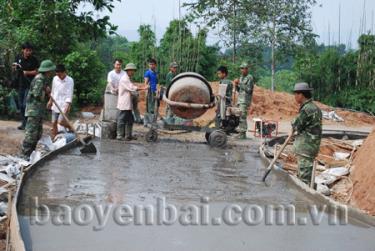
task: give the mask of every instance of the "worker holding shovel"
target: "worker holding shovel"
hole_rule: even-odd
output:
[[[296,135],[294,143],[294,151],[297,156],[298,166],[298,176],[305,184],[310,184],[313,170],[313,166],[314,160],[318,154],[322,136],[322,113],[318,106],[313,103],[312,96],[312,90],[307,83],[296,83],[294,90],[295,100],[300,106],[299,115],[292,121],[292,127]]]
[[[35,150],[37,143],[42,136],[43,128],[43,116],[45,115],[46,111],[47,96],[51,91],[48,85],[52,77],[55,73],[56,66],[54,64],[51,60],[44,60],[38,70],[39,74],[33,79],[27,96],[25,116],[27,117],[27,120],[25,130],[25,138],[23,142],[22,147],[21,154],[23,158],[28,159],[33,151]]]

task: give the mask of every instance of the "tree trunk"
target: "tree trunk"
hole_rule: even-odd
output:
[[[271,56],[272,60],[271,65],[271,70],[272,74],[271,79],[271,89],[273,93],[275,90],[275,50],[274,52],[275,48],[274,42],[272,42],[271,47]]]
[[[233,22],[234,26],[233,33],[233,56],[232,61],[233,59],[233,64],[237,63],[236,62],[237,46],[237,39],[236,35],[237,29],[236,20],[237,16],[236,7],[236,1],[234,1],[233,4],[233,17],[234,15]]]
[[[274,19],[272,25],[273,25],[272,29],[273,35],[272,33],[271,51],[271,70],[272,74],[271,79],[271,91],[274,92],[275,90],[275,73],[276,69],[275,64],[276,64],[275,55],[276,35],[276,24]]]

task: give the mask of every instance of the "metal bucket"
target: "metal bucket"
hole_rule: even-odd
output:
[[[205,113],[209,109],[215,105],[215,98],[211,87],[208,81],[202,76],[196,73],[186,72],[178,75],[173,79],[171,84],[167,90],[164,99],[170,106],[173,113],[177,116],[181,118],[188,119],[194,119],[199,117]]]

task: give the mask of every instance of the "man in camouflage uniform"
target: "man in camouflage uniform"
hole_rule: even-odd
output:
[[[27,97],[25,114],[27,118],[26,126],[25,131],[25,138],[23,142],[22,147],[21,153],[23,158],[28,159],[33,151],[35,150],[37,143],[42,136],[43,128],[43,117],[46,113],[46,106],[47,100],[46,95],[49,95],[50,91],[50,87],[47,85],[50,83],[50,79],[54,74],[56,67],[50,60],[46,60],[41,63],[40,69],[39,67],[38,71],[39,73],[33,80],[30,87],[30,90]]]
[[[313,163],[318,153],[319,152],[322,134],[322,111],[313,103],[311,91],[314,90],[306,83],[299,83],[295,85],[294,92],[296,101],[300,106],[299,115],[293,120],[292,125],[293,130],[296,134],[294,145],[294,151],[297,156],[298,166],[298,177],[306,184],[310,185],[313,167]]]
[[[172,62],[170,65],[170,70],[166,76],[166,83],[165,90],[167,90],[171,84],[173,79],[177,74],[177,69],[178,65],[176,62]],[[166,108],[166,112],[165,110],[166,116],[166,121],[169,123],[173,122],[172,121],[174,116],[171,110],[169,105],[167,103]]]
[[[239,134],[238,138],[241,139],[246,139],[247,125],[248,110],[252,102],[252,99],[254,87],[254,82],[253,78],[249,73],[249,65],[246,63],[242,63],[240,67],[241,69],[241,75],[240,79],[236,79],[234,82],[236,87],[236,90],[239,92],[238,103],[242,113],[240,121],[239,130]]]

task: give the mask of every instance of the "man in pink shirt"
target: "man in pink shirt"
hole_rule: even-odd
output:
[[[125,70],[127,73],[120,80],[118,88],[118,99],[117,108],[119,112],[117,120],[117,140],[124,140],[129,141],[137,139],[132,134],[134,119],[132,112],[133,106],[131,92],[134,92],[138,90],[146,90],[148,87],[138,87],[134,85],[131,79],[134,75],[137,69],[136,65],[132,63],[126,64]]]

